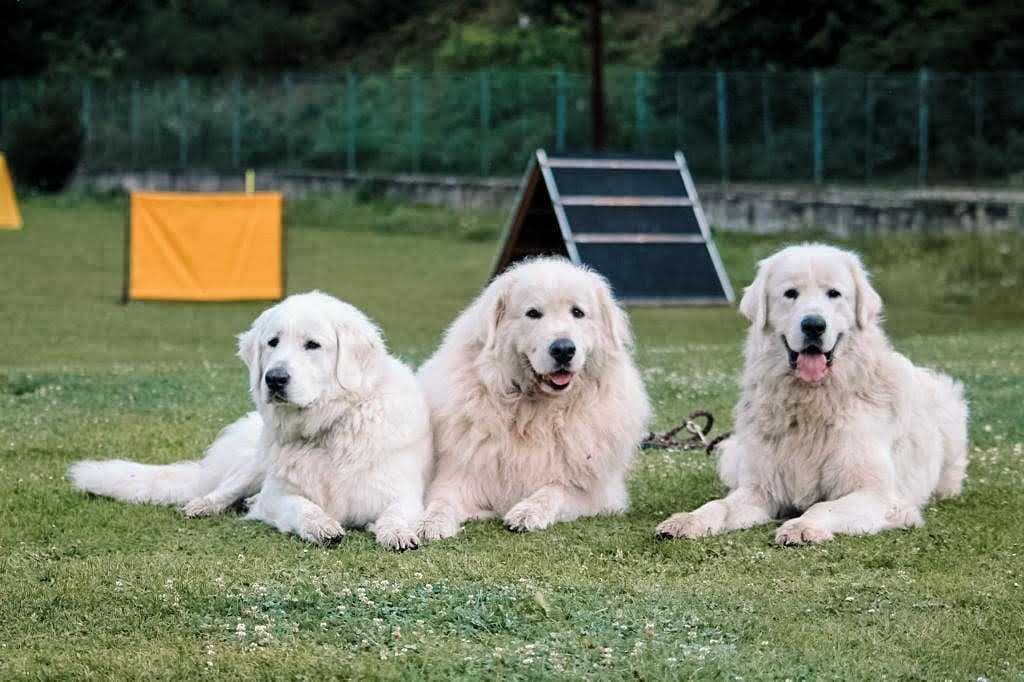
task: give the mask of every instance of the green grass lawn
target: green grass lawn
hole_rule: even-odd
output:
[[[187,521],[174,509],[126,505],[74,493],[63,478],[66,466],[76,458],[128,456],[156,463],[197,457],[222,427],[248,409],[243,367],[233,356],[234,335],[246,328],[263,304],[120,303],[124,199],[69,197],[23,201],[25,230],[0,236],[0,677],[386,677],[805,678],[1024,679],[1024,312],[1024,237],[879,236],[846,244],[861,250],[887,303],[888,326],[896,346],[919,363],[942,368],[965,382],[972,405],[972,461],[964,496],[928,509],[926,527],[800,548],[777,548],[767,527],[696,541],[655,542],[652,532],[658,520],[723,493],[710,460],[697,453],[643,452],[631,480],[633,508],[626,516],[582,521],[527,535],[508,534],[498,523],[471,523],[459,537],[412,552],[389,554],[358,532],[333,549],[321,549],[234,516]],[[321,288],[361,307],[382,325],[395,352],[415,363],[427,357],[446,325],[485,282],[502,216],[320,198],[287,206],[289,292]],[[697,407],[710,408],[727,426],[737,387],[744,322],[733,308],[633,310],[640,359],[661,429]],[[736,288],[749,282],[757,259],[798,238],[718,235],[719,245]]]

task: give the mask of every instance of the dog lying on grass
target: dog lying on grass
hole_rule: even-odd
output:
[[[613,298],[607,282],[600,275],[560,258],[541,258],[518,264],[495,279],[449,328],[440,348],[418,373],[430,406],[435,440],[436,473],[428,491],[426,513],[420,525],[421,538],[431,540],[454,536],[466,520],[502,517],[508,529],[527,532],[590,515],[623,512],[629,504],[625,478],[650,416],[647,395],[631,354],[632,336],[627,316]]]
[[[735,411],[735,434],[720,445],[719,476],[731,491],[724,499],[709,502],[692,512],[676,514],[656,527],[659,537],[697,537],[751,527],[794,512],[801,514],[783,523],[774,537],[779,544],[818,543],[840,534],[867,534],[924,524],[921,511],[931,497],[944,498],[959,495],[967,464],[967,408],[961,385],[942,373],[916,367],[891,348],[880,326],[881,301],[856,255],[826,245],[803,245],[784,249],[759,263],[758,274],[740,302],[740,311],[752,322],[746,345],[741,399]]]
[[[417,547],[416,529],[431,461],[431,437],[427,407],[412,370],[388,354],[378,328],[356,308],[320,292],[292,296],[261,314],[250,329],[239,337],[238,353],[249,369],[250,391],[257,410],[224,429],[202,460],[155,466],[121,460],[77,462],[69,470],[70,481],[79,489],[129,502],[180,505],[187,516],[213,515],[248,497],[248,518],[259,520],[316,544],[328,544],[343,537],[346,526],[372,530],[380,544],[393,550]]]

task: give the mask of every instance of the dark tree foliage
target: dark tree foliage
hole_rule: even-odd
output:
[[[998,0],[994,2],[968,2],[964,0],[807,0],[799,3],[788,0],[720,0],[715,10],[684,39],[663,49],[658,65],[666,70],[694,67],[751,68],[846,68],[862,70],[899,71],[925,67],[955,71],[1019,69],[1024,59],[1024,4],[1018,0]]]
[[[244,70],[269,72],[290,69],[316,69],[338,64],[339,57],[421,11],[428,5],[427,0],[348,0],[339,3],[320,0],[134,0],[0,0],[2,23],[0,46],[0,78],[41,74],[71,74],[98,77],[164,75],[168,73],[210,74]]]
[[[66,186],[72,177],[82,155],[84,140],[84,134],[79,117],[78,101],[65,89],[54,87],[44,94],[35,107],[23,111],[12,123],[12,132],[7,152],[14,176],[21,186],[44,192],[58,192]]]
[[[349,58],[395,39],[394,27],[423,22],[423,32],[439,36],[459,36],[461,17],[499,5],[505,12],[524,13],[549,31],[533,42],[510,40],[481,52],[495,67],[564,62],[565,45],[553,45],[567,31],[581,32],[589,9],[589,0],[450,0],[452,12],[437,14],[438,3],[427,0],[95,0],[0,0],[0,78],[46,74],[107,78],[295,70],[319,70],[347,66]],[[678,38],[663,47],[658,64],[663,68],[716,67],[844,68],[891,71],[928,67],[946,70],[1019,70],[1024,62],[1024,2],[1017,0],[976,1],[952,0],[719,0],[696,27],[682,27]],[[608,26],[622,10],[663,12],[666,0],[602,0]],[[516,51],[523,42],[532,53],[525,61]],[[489,31],[500,34],[504,27],[490,26]]]

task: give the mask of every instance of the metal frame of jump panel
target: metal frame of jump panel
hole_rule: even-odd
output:
[[[528,166],[491,276],[496,276],[514,262],[535,255],[563,255],[576,264],[587,264],[607,277],[621,302],[633,305],[671,306],[680,305],[726,305],[734,301],[734,293],[714,243],[683,153],[676,150],[673,159],[628,159],[573,157],[551,158],[540,148]]]

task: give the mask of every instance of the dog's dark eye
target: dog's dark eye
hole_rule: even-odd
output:
[[[271,347],[275,347],[279,344],[279,340],[276,336],[268,341],[268,345]]]
[[[784,297],[791,299],[796,299],[800,293],[796,289],[790,288],[792,289],[787,289],[784,293]]]
[[[315,350],[321,348],[321,344],[312,340],[308,340],[304,345],[305,350]]]
[[[827,292],[827,296],[832,299],[841,297],[841,293],[838,290],[834,289],[829,289]]]
[[[539,319],[543,316],[542,312],[535,308],[531,308],[526,311],[526,317],[533,319]]]
[[[577,306],[574,306],[571,311],[573,316],[578,319],[582,318],[586,315],[583,310]]]

